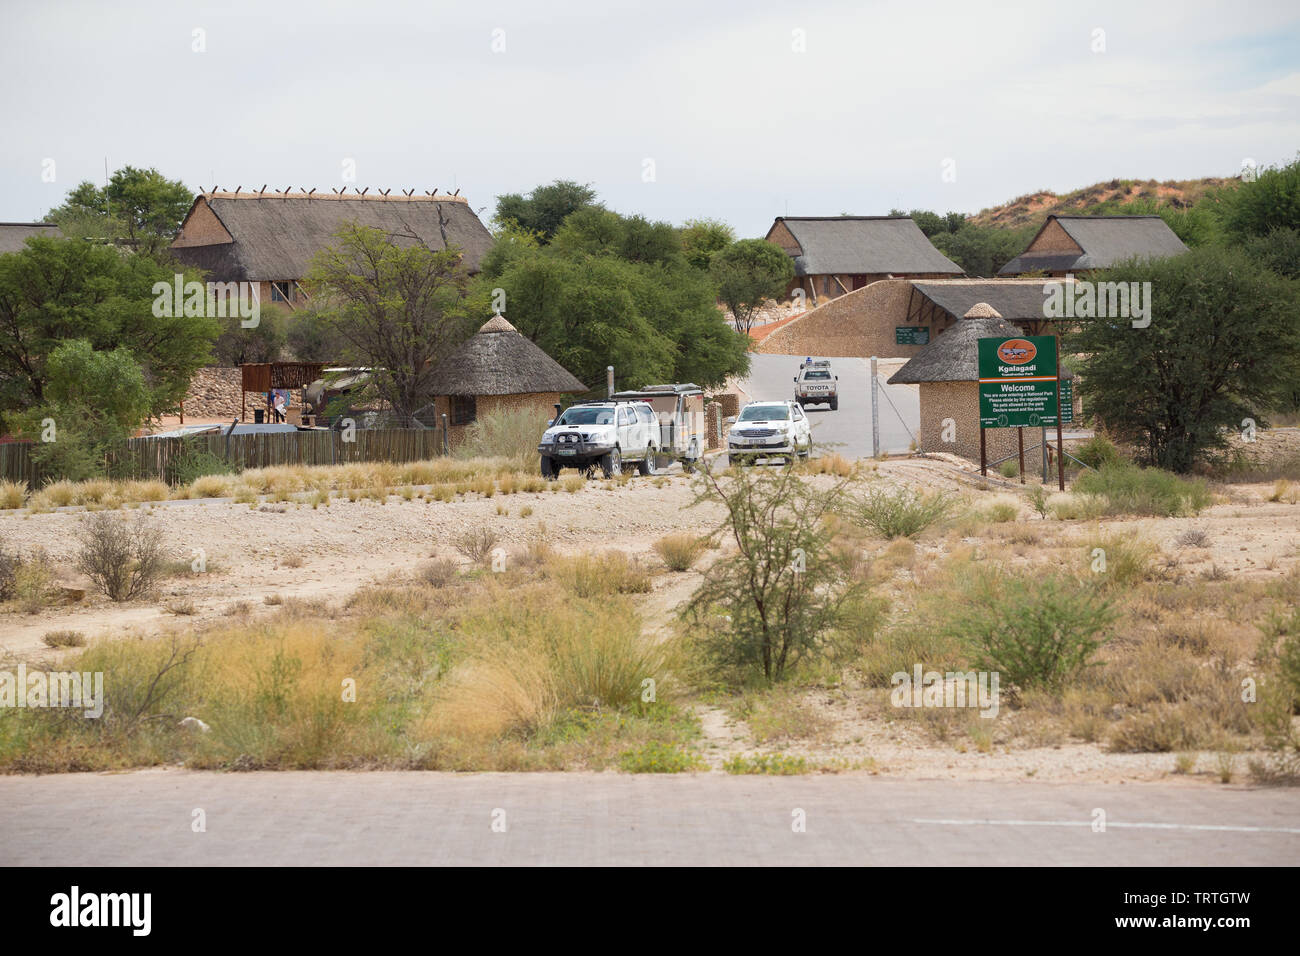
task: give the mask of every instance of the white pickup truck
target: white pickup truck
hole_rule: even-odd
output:
[[[620,474],[625,462],[634,462],[643,476],[656,473],[660,427],[655,413],[645,401],[597,401],[571,405],[546,429],[538,446],[541,475],[550,478],[556,477],[564,467],[573,467],[587,473],[598,465],[607,478]]]
[[[804,406],[812,404],[828,404],[832,411],[837,410],[838,404],[837,376],[832,372],[830,360],[814,360],[809,358],[800,364],[799,373],[794,379],[795,385],[795,401]]]

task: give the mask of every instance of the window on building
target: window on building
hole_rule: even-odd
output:
[[[283,282],[271,282],[271,302],[279,302],[292,303],[295,283],[291,281]]]
[[[472,396],[450,396],[450,425],[466,425],[476,421],[476,398]]]

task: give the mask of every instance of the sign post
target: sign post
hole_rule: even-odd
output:
[[[877,371],[878,364],[877,357],[873,355],[870,360],[872,437],[873,441],[873,458],[879,459],[881,455],[878,406],[879,390]]]
[[[978,353],[979,420],[981,431],[981,474],[987,474],[983,430],[987,428],[1057,427],[1059,447],[1061,436],[1061,414],[1058,341],[1056,336],[982,337],[977,341]],[[1058,469],[1058,485],[1064,491],[1063,464]],[[1023,481],[1023,450],[1021,470]]]
[[[1064,460],[1065,456],[1063,442],[1059,381],[1060,377],[1059,352],[1054,346],[1054,351],[1057,351],[1056,364],[1057,390],[1057,415],[1056,419],[1057,437],[1058,485],[1060,491],[1065,491],[1064,478]]]

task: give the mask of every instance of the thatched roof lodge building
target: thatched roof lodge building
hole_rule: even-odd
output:
[[[448,416],[449,438],[453,444],[462,438],[466,428],[480,416],[499,410],[533,409],[537,411],[540,438],[542,424],[553,415],[553,405],[567,395],[587,392],[587,387],[501,316],[497,315],[484,324],[474,336],[445,358],[431,372],[431,388],[435,396],[435,414]]]
[[[50,223],[0,223],[0,254],[21,251],[24,247],[27,239],[33,237],[62,238],[62,233],[57,225]]]
[[[978,370],[978,339],[986,337],[1015,337],[1025,334],[1021,329],[1007,321],[987,303],[976,303],[957,324],[917,353],[888,380],[889,384],[915,384],[919,386],[920,424],[917,438],[919,451],[931,453],[950,453],[976,461],[980,458]],[[986,454],[989,462],[1017,452],[1016,428],[988,429],[986,436]],[[1025,437],[1026,469],[1041,468],[1039,431],[1031,428]],[[1068,378],[1072,375],[1062,368],[1062,376]]]
[[[1162,218],[1156,215],[1114,216],[1078,216],[1050,215],[1023,253],[999,269],[999,276],[1016,276],[1032,272],[1052,276],[1061,276],[1105,268],[1134,257],[1142,259],[1171,257],[1187,252],[1187,248]]]
[[[777,217],[765,238],[782,248],[794,261],[795,277],[787,291],[787,297],[802,287],[810,305],[842,295],[881,279],[913,277],[939,278],[963,275],[963,270],[936,249],[909,216],[841,216],[837,217]]]
[[[462,195],[411,195],[230,192],[211,192],[197,196],[170,248],[181,264],[207,270],[209,282],[256,282],[263,302],[275,302],[293,309],[307,301],[299,285],[315,253],[336,243],[335,234],[346,224],[353,223],[382,230],[399,247],[420,243],[435,251],[458,245],[471,274],[478,271],[480,261],[493,242],[490,234]]]

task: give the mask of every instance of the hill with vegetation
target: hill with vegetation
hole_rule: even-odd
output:
[[[1212,195],[1214,191],[1235,186],[1239,180],[1219,177],[1205,177],[1198,179],[1165,181],[1117,179],[1095,184],[1061,195],[1045,190],[1029,193],[1001,205],[984,209],[966,220],[973,225],[1017,228],[1029,225],[1040,226],[1049,215],[1137,214],[1134,210],[1146,211],[1153,208],[1166,207],[1176,210],[1191,209]]]

